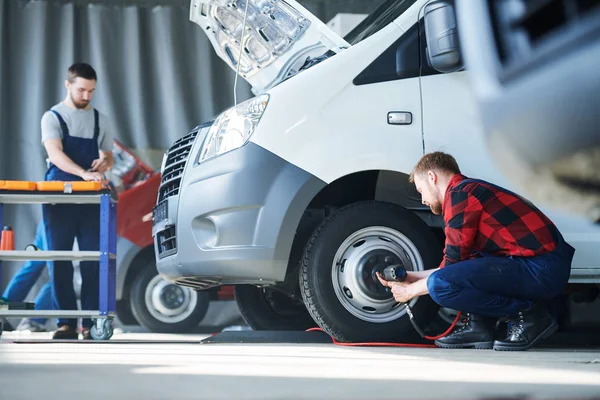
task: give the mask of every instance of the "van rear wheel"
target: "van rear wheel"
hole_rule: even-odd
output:
[[[300,276],[300,285],[305,304],[313,318],[323,330],[339,341],[352,342],[384,341],[395,342],[415,339],[415,333],[407,314],[405,305],[396,302],[389,291],[378,282],[375,272],[388,265],[401,264],[408,270],[417,271],[438,267],[441,257],[441,245],[429,227],[419,218],[409,211],[394,204],[379,202],[361,202],[340,209],[324,221],[309,240],[302,261]],[[436,317],[439,307],[429,296],[422,296],[410,301],[416,319],[420,326],[426,326]]]

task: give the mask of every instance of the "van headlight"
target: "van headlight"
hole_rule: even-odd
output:
[[[259,122],[265,110],[269,100],[269,96],[265,94],[242,103],[224,112],[217,118],[207,134],[196,162],[197,164],[218,156],[240,147],[247,143]]]

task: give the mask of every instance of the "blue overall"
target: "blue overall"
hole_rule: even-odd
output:
[[[514,316],[539,301],[548,301],[559,295],[568,281],[571,270],[571,265],[575,250],[564,239],[557,228],[557,247],[552,252],[532,257],[520,257],[516,256],[502,257],[479,252],[480,257],[452,264],[431,274],[427,282],[430,295],[434,301],[443,307],[489,317],[501,317]],[[477,182],[477,180],[469,179],[460,183]],[[506,189],[501,190],[510,193]]]
[[[46,237],[49,250],[72,250],[76,237],[80,251],[99,251],[99,205],[88,205],[58,204],[56,205],[43,205],[43,218],[46,229]],[[65,122],[58,112],[51,110],[59,120],[63,136],[62,143],[64,153],[75,163],[86,170],[90,169],[93,161],[99,157],[99,148],[98,144],[99,132],[98,112],[94,108],[94,132],[93,139],[87,139],[71,136]],[[52,297],[55,308],[61,310],[77,310],[77,301],[73,285],[73,265],[71,261],[54,261],[48,263],[50,277],[52,284]],[[79,263],[82,280],[81,295],[81,310],[98,310],[99,304],[99,263],[95,261],[84,261]],[[64,172],[51,163],[45,175],[45,181],[83,181],[80,177]],[[74,330],[77,326],[77,319],[66,319],[62,318],[57,321],[58,326],[69,325]],[[89,328],[92,324],[91,319],[83,319],[82,324],[83,328]]]

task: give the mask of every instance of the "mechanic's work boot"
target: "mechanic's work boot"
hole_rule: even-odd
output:
[[[536,303],[531,307],[523,311],[519,312],[517,316],[510,318],[508,322],[508,330],[506,338],[502,340],[496,340],[493,345],[494,350],[505,351],[518,351],[527,350],[534,346],[540,340],[550,337],[558,329],[558,325],[542,303]]]
[[[77,331],[67,325],[62,325],[55,331],[52,338],[54,339],[58,339],[77,340],[79,336]]]
[[[4,318],[0,318],[0,323],[4,324],[3,325],[3,331],[7,332],[12,331],[14,331],[14,329],[12,325]]]
[[[479,316],[470,313],[466,313],[462,321],[464,325],[455,327],[452,332],[448,335],[439,339],[434,342],[438,347],[451,349],[456,348],[492,349],[494,341],[494,332],[496,323],[496,319]]]
[[[83,340],[93,340],[92,335],[91,337],[91,332],[90,328],[83,328],[82,331],[82,336]]]

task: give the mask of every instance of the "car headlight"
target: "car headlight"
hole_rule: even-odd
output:
[[[265,94],[242,103],[222,113],[215,121],[211,127],[205,139],[198,157],[197,164],[240,147],[247,143],[259,122],[268,104],[269,96]]]

